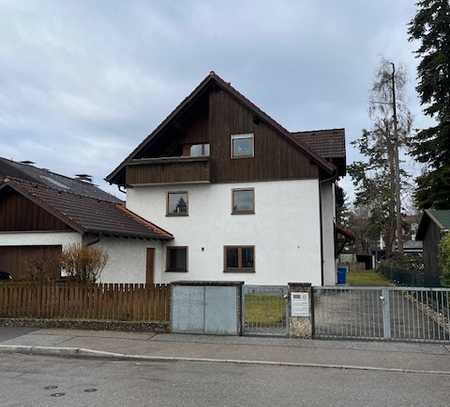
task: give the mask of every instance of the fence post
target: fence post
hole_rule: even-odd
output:
[[[382,288],[382,292],[383,314],[383,335],[385,339],[390,339],[391,337],[391,325],[390,304],[390,289],[388,288]]]
[[[313,334],[312,311],[312,288],[310,283],[288,283],[288,329],[289,337],[300,338],[312,338]]]

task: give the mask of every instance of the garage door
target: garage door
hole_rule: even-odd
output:
[[[56,264],[55,259],[62,252],[62,246],[58,245],[54,246],[0,246],[0,271],[9,272],[14,280],[30,280],[33,276],[37,278],[52,279],[59,278],[60,273]]]

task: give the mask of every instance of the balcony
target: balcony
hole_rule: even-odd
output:
[[[167,184],[198,183],[210,183],[210,166],[209,157],[161,157],[159,158],[147,158],[131,160],[128,164],[126,172],[126,182],[128,186]]]

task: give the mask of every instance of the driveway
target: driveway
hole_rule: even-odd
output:
[[[382,290],[377,288],[324,289],[317,288],[314,293],[315,337],[370,338],[384,338]],[[391,290],[390,295],[390,323],[391,337],[395,339],[430,340],[443,340],[450,341],[450,326],[448,322],[450,311],[446,302],[444,292],[429,292],[402,290]]]
[[[184,406],[188,407],[217,406],[295,406],[372,407],[386,406],[395,407],[431,405],[435,407],[447,407],[450,384],[450,375],[414,374],[271,366],[241,366],[222,364],[190,362],[136,362],[72,359],[37,356],[13,355],[3,355],[0,359],[0,387],[8,390],[0,392],[0,403],[1,407],[82,406]]]

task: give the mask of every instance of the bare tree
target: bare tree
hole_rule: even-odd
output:
[[[375,78],[371,91],[369,103],[369,115],[373,122],[372,130],[363,130],[362,136],[352,143],[366,159],[362,161],[357,161],[349,166],[348,171],[352,178],[356,191],[355,207],[367,208],[369,212],[368,224],[374,229],[378,229],[386,245],[386,255],[391,256],[397,230],[398,245],[399,249],[401,245],[402,234],[398,227],[398,221],[401,226],[401,216],[400,193],[406,185],[407,174],[400,166],[397,150],[408,147],[409,143],[412,122],[411,115],[407,107],[405,86],[407,82],[406,70],[402,67],[395,72],[394,82],[392,75],[392,66],[390,62],[382,60],[376,72]],[[392,84],[395,83],[396,94],[394,96]],[[394,105],[397,109],[394,116]]]
[[[62,268],[67,276],[72,280],[83,283],[96,283],[99,279],[103,270],[107,263],[108,259],[108,255],[103,249],[91,246],[84,246],[80,244],[74,244],[63,250],[60,263]]]

